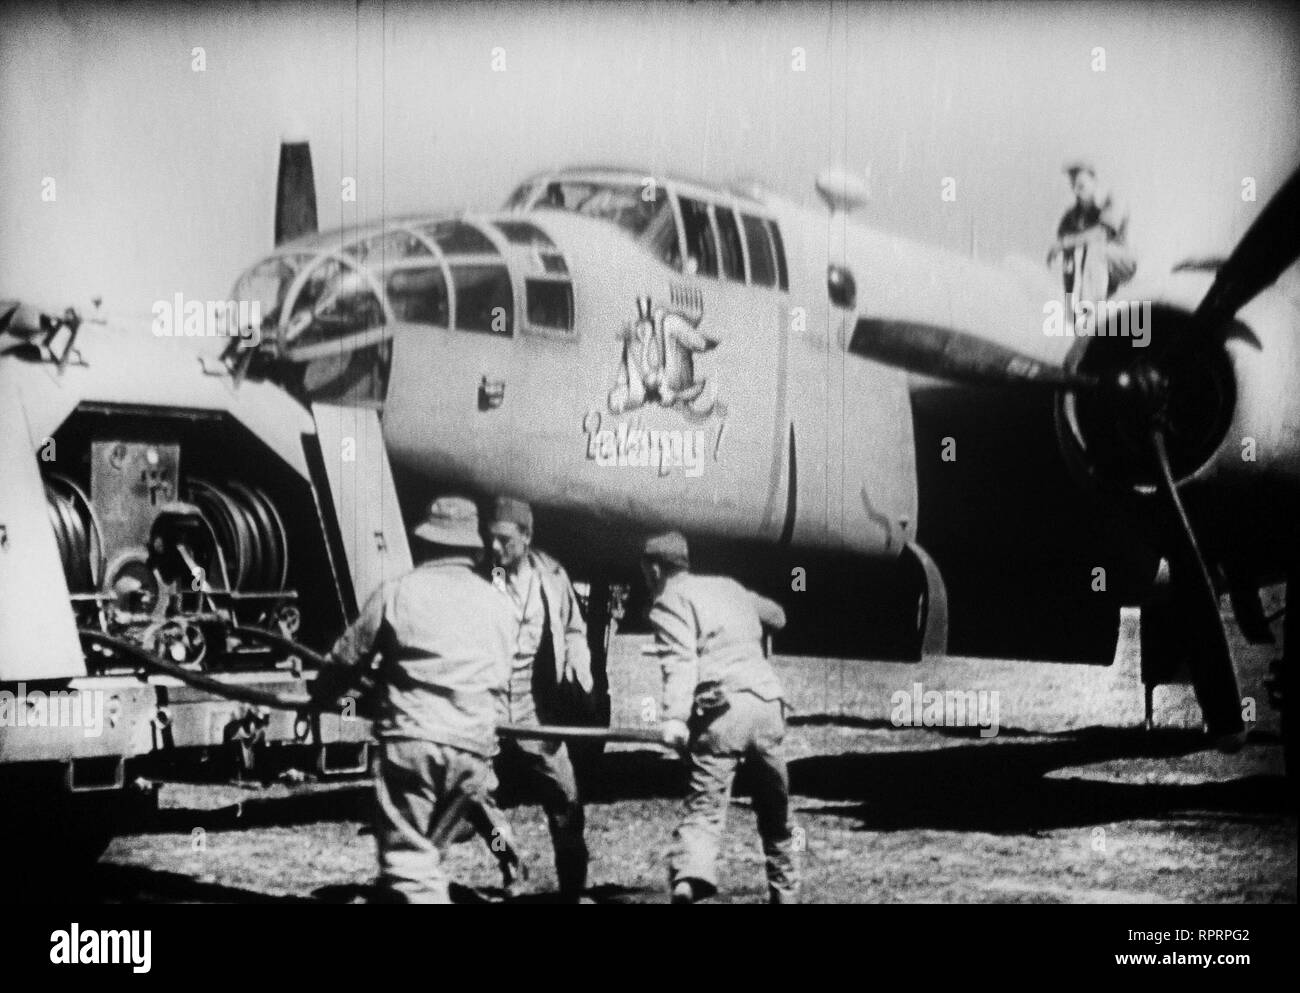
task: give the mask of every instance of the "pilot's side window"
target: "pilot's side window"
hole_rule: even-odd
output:
[[[436,325],[444,328],[449,325],[448,295],[442,270],[436,266],[405,268],[390,270],[386,279],[386,291],[396,321]]]
[[[682,267],[677,228],[671,207],[666,202],[648,226],[643,238],[653,254],[671,267],[680,272]]]
[[[679,201],[684,228],[687,256],[686,272],[716,277],[718,273],[718,253],[706,203],[682,197]]]
[[[723,272],[727,278],[740,282],[745,282],[743,250],[739,231],[734,214],[728,207],[715,206],[714,211],[717,224],[719,244]]]
[[[569,281],[528,279],[525,283],[528,326],[540,328],[572,331],[574,324],[573,286]]]
[[[455,325],[457,329],[509,336],[513,335],[513,293],[507,269],[503,266],[487,264],[464,264],[451,267],[456,300]]]
[[[742,214],[742,222],[749,253],[751,283],[755,285],[770,287],[776,285],[776,263],[767,229],[762,220],[750,215]]]

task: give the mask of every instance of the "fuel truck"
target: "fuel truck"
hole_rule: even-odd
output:
[[[98,856],[114,834],[156,805],[158,781],[196,774],[266,780],[295,767],[325,776],[365,772],[369,759],[370,724],[347,709],[322,713],[269,709],[203,690],[150,662],[232,686],[302,696],[314,674],[314,665],[373,590],[412,563],[375,409],[304,404],[273,383],[244,380],[203,341],[174,338],[9,301],[0,304],[0,808],[0,840],[26,856],[56,851],[61,861]]]

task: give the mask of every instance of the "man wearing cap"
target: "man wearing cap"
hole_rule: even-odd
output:
[[[533,519],[530,505],[507,495],[496,500],[488,530],[493,562],[493,583],[503,595],[512,615],[512,665],[506,691],[499,701],[499,723],[528,726],[574,722],[565,711],[563,702],[591,694],[594,685],[585,624],[574,588],[560,563],[532,547]],[[523,785],[537,793],[546,816],[554,848],[560,895],[568,899],[577,899],[586,886],[588,851],[584,838],[585,817],[570,756],[565,742],[507,739],[498,761],[499,774],[507,781],[516,770]]]
[[[665,744],[684,750],[690,776],[688,796],[670,857],[671,902],[692,903],[717,892],[717,860],[734,778],[741,761],[750,766],[754,806],[765,857],[770,903],[798,902],[799,876],[789,804],[787,770],[780,747],[785,731],[783,690],[762,648],[764,625],[778,630],[786,624],[783,608],[726,577],[691,574],[686,538],[676,531],[652,536],[644,545],[640,568],[653,597],[650,615],[663,674],[662,718]]]
[[[1066,286],[1072,303],[1087,301],[1093,304],[1111,297],[1118,288],[1132,278],[1136,271],[1136,262],[1126,243],[1129,212],[1108,192],[1103,194],[1098,187],[1095,169],[1089,161],[1068,162],[1063,170],[1069,178],[1076,202],[1063,216],[1058,226],[1057,239],[1049,251],[1047,261],[1049,267],[1064,253]]]
[[[385,898],[412,903],[449,903],[448,884],[437,845],[467,808],[489,797],[496,781],[489,761],[497,751],[496,703],[509,674],[516,625],[506,602],[475,570],[484,550],[475,503],[457,496],[435,499],[414,534],[425,543],[426,560],[408,574],[384,584],[367,600],[357,621],[338,639],[312,690],[315,699],[333,701],[378,659],[374,674],[380,698],[374,728],[380,744],[380,764],[376,778],[379,887]]]

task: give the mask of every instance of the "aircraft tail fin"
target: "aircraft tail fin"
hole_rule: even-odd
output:
[[[317,211],[315,187],[309,143],[305,140],[286,140],[281,142],[275,211],[275,242],[277,246],[300,235],[317,232]]]

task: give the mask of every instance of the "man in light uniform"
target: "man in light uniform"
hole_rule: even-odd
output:
[[[593,678],[585,625],[575,591],[564,569],[554,559],[532,548],[533,516],[527,502],[502,496],[495,503],[489,531],[494,566],[493,582],[506,596],[513,614],[512,667],[499,715],[499,723],[527,726],[568,722],[561,701],[593,691]],[[498,761],[498,774],[508,781],[516,770],[523,784],[537,793],[544,810],[553,843],[560,895],[567,899],[577,899],[586,887],[588,852],[584,837],[585,816],[572,763],[564,741],[507,740]]]
[[[729,578],[690,574],[687,540],[676,531],[649,538],[644,547],[640,567],[654,599],[650,613],[663,675],[662,719],[665,743],[684,750],[690,774],[689,792],[670,858],[671,899],[675,903],[692,903],[717,892],[717,860],[734,778],[741,761],[749,765],[771,903],[793,903],[799,899],[799,875],[789,803],[787,770],[780,748],[785,733],[783,688],[762,649],[763,625],[779,629],[786,623],[782,608]]]
[[[1093,307],[1112,297],[1120,286],[1132,279],[1137,269],[1136,259],[1127,244],[1128,211],[1112,193],[1102,191],[1098,184],[1095,169],[1089,161],[1076,161],[1065,164],[1064,171],[1069,179],[1075,202],[1064,214],[1058,226],[1057,239],[1049,250],[1047,262],[1050,268],[1058,257],[1063,256],[1063,271],[1068,297],[1070,326],[1073,330],[1077,310],[1085,302]],[[1091,334],[1093,327],[1083,326],[1078,333]]]
[[[386,583],[367,600],[359,618],[337,641],[312,690],[316,699],[333,701],[366,671],[377,656],[378,712],[374,730],[380,742],[380,764],[376,778],[379,887],[385,898],[409,903],[449,903],[448,883],[436,843],[472,804],[489,799],[496,782],[490,762],[497,750],[496,703],[509,675],[516,626],[507,602],[474,570],[484,551],[475,503],[459,497],[442,497],[433,502],[414,536],[427,543],[428,559],[408,574]]]

